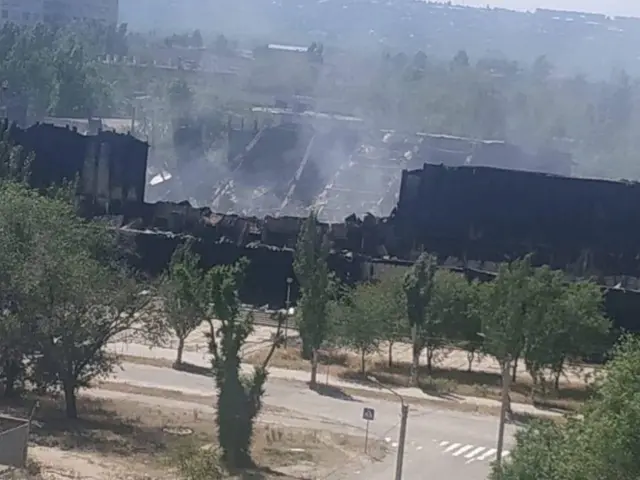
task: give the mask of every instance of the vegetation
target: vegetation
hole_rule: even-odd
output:
[[[211,320],[210,351],[213,356],[213,370],[218,392],[216,421],[218,425],[220,446],[222,450],[222,460],[232,468],[251,466],[250,449],[253,431],[253,423],[259,412],[262,405],[262,397],[267,374],[266,367],[267,359],[263,365],[255,368],[253,375],[250,379],[243,379],[240,369],[240,349],[253,330],[253,318],[251,314],[241,315],[237,292],[243,277],[246,261],[239,264],[212,269],[207,276],[208,299],[211,303],[215,316],[220,322],[220,326],[216,329]]]
[[[116,262],[115,239],[104,226],[96,222],[86,222],[77,217],[71,204],[58,192],[57,196],[43,196],[18,183],[5,181],[0,184],[0,263],[3,267],[3,309],[0,321],[0,365],[6,381],[5,395],[15,391],[15,381],[27,379],[43,388],[61,390],[66,398],[67,414],[71,419],[77,416],[76,399],[77,390],[99,376],[110,371],[116,359],[106,351],[107,343],[137,323],[136,315],[148,302],[144,285]]]
[[[176,368],[181,367],[185,340],[206,318],[206,306],[203,302],[203,297],[205,282],[205,274],[199,265],[200,257],[192,251],[192,242],[186,242],[178,247],[173,254],[167,271],[164,276],[161,283],[161,292],[165,310],[167,330],[175,335],[178,340],[177,355],[175,363]]]
[[[329,335],[329,327],[327,313],[329,301],[331,297],[331,281],[327,261],[329,253],[329,242],[327,237],[322,235],[320,231],[316,214],[312,212],[302,226],[299,236],[296,250],[294,267],[296,276],[301,287],[301,297],[298,307],[298,325],[303,344],[303,356],[311,360],[311,372],[310,387],[315,388],[317,384],[318,351]]]
[[[425,345],[425,340],[433,339],[436,334],[433,322],[434,318],[430,315],[429,308],[433,294],[433,287],[437,261],[433,256],[423,253],[405,276],[404,281],[404,289],[406,297],[407,316],[412,333],[413,355],[410,386],[418,386],[418,369],[420,357]]]
[[[516,448],[512,449],[509,461],[503,467],[495,466],[491,479],[502,480],[553,480],[594,479],[612,480],[637,478],[640,471],[640,461],[637,454],[640,449],[640,438],[637,433],[640,426],[640,400],[637,395],[640,390],[640,339],[626,336],[613,351],[613,356],[595,387],[595,395],[580,412],[581,418],[572,418],[566,423],[535,422],[517,434]]]
[[[567,282],[562,273],[545,267],[533,269],[528,258],[503,265],[493,282],[468,281],[464,275],[452,271],[435,269],[435,260],[424,254],[419,261],[403,276],[391,275],[348,289],[338,300],[332,301],[328,313],[328,328],[331,334],[324,344],[348,348],[359,353],[362,376],[366,374],[366,355],[378,352],[385,341],[407,340],[411,338],[414,352],[410,378],[411,385],[419,385],[418,366],[422,352],[426,351],[427,373],[432,373],[432,363],[441,351],[455,346],[467,351],[470,371],[476,355],[490,355],[504,368],[514,366],[511,374],[514,378],[517,370],[514,365],[522,360],[532,380],[532,395],[539,391],[543,395],[551,385],[557,391],[569,365],[605,351],[611,322],[603,316],[603,295],[598,286],[590,281]]]
[[[97,55],[123,47],[116,46],[116,31],[108,38],[110,30],[105,27],[85,28],[78,30],[79,27],[54,29],[40,24],[31,28],[19,27],[12,24],[4,24],[0,29],[0,70],[2,74],[4,101],[16,97],[27,101],[36,117],[48,114],[63,116],[84,116],[108,113],[113,107],[110,85],[106,84],[99,72]],[[120,31],[120,36],[125,35],[125,31]]]

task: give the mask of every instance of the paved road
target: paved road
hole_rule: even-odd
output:
[[[446,476],[447,480],[485,480],[489,471],[490,463],[495,457],[494,447],[497,425],[496,418],[418,405],[412,405],[410,409],[405,457],[404,480],[422,480],[428,477]],[[370,436],[385,440],[394,451],[382,462],[372,465],[363,471],[345,466],[330,478],[334,480],[388,480],[393,478],[401,406],[397,403],[381,400],[348,396],[329,387],[321,394],[301,387],[299,383],[278,379],[270,379],[267,384],[265,404],[285,408],[299,415],[309,417],[310,423],[325,422],[343,425],[345,433],[364,433],[366,423],[362,419],[362,411],[365,406],[375,408],[376,418],[370,425]],[[142,386],[179,390],[192,394],[211,395],[213,391],[213,378],[162,368],[126,363],[123,370],[115,373],[112,380]],[[513,445],[514,426],[506,426],[506,450]]]

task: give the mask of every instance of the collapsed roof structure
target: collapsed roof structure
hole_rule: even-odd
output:
[[[619,326],[637,331],[637,313],[640,308],[640,283],[640,232],[633,221],[640,216],[640,184],[571,178],[541,173],[470,165],[456,166],[425,164],[419,169],[407,170],[415,162],[421,145],[411,140],[416,137],[386,132],[375,146],[362,149],[364,135],[358,134],[349,162],[324,184],[311,175],[308,188],[326,192],[325,197],[308,195],[304,202],[338,213],[341,205],[330,201],[340,194],[344,203],[351,202],[348,190],[363,192],[361,185],[371,170],[378,171],[376,181],[383,186],[376,195],[394,207],[388,216],[350,215],[341,222],[320,224],[332,243],[331,266],[347,283],[370,278],[378,264],[408,265],[424,250],[437,254],[442,265],[491,275],[498,263],[532,253],[534,262],[561,268],[576,277],[596,277],[608,292],[607,309]],[[165,268],[176,245],[186,236],[195,237],[205,265],[228,264],[245,255],[252,264],[242,296],[248,304],[282,306],[285,301],[287,278],[293,277],[293,251],[303,217],[281,215],[287,202],[301,202],[306,158],[326,158],[325,151],[350,145],[342,132],[308,130],[302,132],[282,124],[270,141],[260,136],[255,143],[268,151],[272,141],[289,139],[289,155],[279,155],[267,161],[250,147],[234,157],[237,171],[249,172],[243,177],[262,181],[260,172],[269,171],[269,165],[278,165],[280,170],[271,171],[272,191],[277,196],[276,215],[252,216],[218,213],[208,207],[194,208],[187,202],[146,203],[143,199],[148,145],[130,136],[105,132],[87,137],[71,130],[43,124],[26,129],[12,128],[13,141],[36,154],[32,177],[35,186],[43,186],[79,176],[87,215],[109,216],[123,234],[133,236],[138,247],[134,265],[153,274]],[[298,147],[293,135],[307,135],[304,148]],[[372,191],[367,198],[367,209],[375,202]],[[390,159],[384,160],[384,152],[393,152]],[[278,178],[286,179],[280,187]]]
[[[304,216],[313,208],[324,222],[339,223],[349,214],[388,216],[397,203],[402,169],[420,168],[425,163],[450,166],[485,166],[570,175],[573,161],[570,154],[551,150],[530,153],[515,145],[502,141],[487,141],[451,136],[372,129],[361,118],[315,111],[308,101],[296,97],[291,107],[283,100],[279,100],[277,108],[255,107],[253,113],[267,117],[249,122],[242,120],[239,127],[228,122],[223,155],[217,155],[215,160],[203,159],[201,148],[192,150],[190,160],[181,162],[186,166],[164,176],[156,175],[150,179],[148,201],[172,199],[180,201],[187,200],[199,207],[209,207],[218,212],[260,217],[270,216]],[[180,158],[189,157],[189,152],[175,147]],[[177,194],[167,195],[173,188]]]

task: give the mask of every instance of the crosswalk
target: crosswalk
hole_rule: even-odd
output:
[[[497,451],[495,448],[474,445],[447,441],[442,441],[434,440],[442,451],[442,453],[465,461],[467,464],[478,461],[485,461],[490,462],[495,460]],[[502,455],[503,458],[507,457],[510,452],[506,449]]]

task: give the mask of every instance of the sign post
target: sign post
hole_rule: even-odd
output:
[[[366,422],[365,440],[364,449],[365,454],[367,453],[368,441],[369,426],[370,422],[374,420],[375,418],[375,411],[373,408],[369,408],[365,407],[363,410],[363,418]]]

